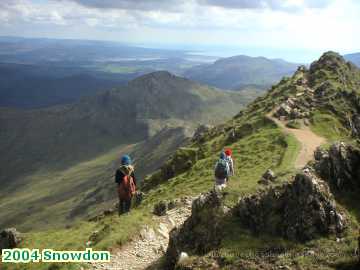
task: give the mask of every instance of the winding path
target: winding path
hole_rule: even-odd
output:
[[[326,139],[318,135],[311,131],[311,130],[308,126],[304,125],[299,129],[294,129],[286,127],[286,123],[274,117],[273,113],[277,110],[275,109],[268,114],[267,113],[267,117],[276,123],[280,127],[284,130],[285,133],[294,135],[296,139],[301,143],[301,149],[297,157],[294,165],[296,169],[301,169],[310,161],[314,158],[314,152],[316,149],[318,147],[325,143],[326,143]]]

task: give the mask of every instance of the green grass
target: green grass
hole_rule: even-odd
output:
[[[301,149],[301,145],[299,141],[291,134],[287,134],[286,136],[285,134],[284,142],[286,146],[286,150],[282,158],[281,164],[280,164],[278,168],[276,168],[275,172],[285,174],[293,172],[296,159]]]
[[[115,73],[124,74],[128,74],[133,73],[139,70],[141,68],[134,66],[122,66],[109,64],[102,68],[105,72]]]
[[[347,129],[341,123],[336,116],[329,112],[323,111],[315,111],[311,119],[311,130],[315,133],[327,139],[330,143],[339,140],[349,140],[351,135]]]
[[[228,187],[229,194],[227,203],[232,206],[240,196],[254,192],[260,186],[257,182],[265,171],[270,168],[276,171],[288,170],[288,172],[292,171],[293,163],[295,159],[299,146],[297,142],[293,137],[284,135],[281,130],[272,126],[268,126],[260,129],[248,136],[230,145],[222,146],[232,148],[236,174],[230,179]],[[199,160],[190,170],[173,178],[150,191],[145,202],[154,204],[161,199],[171,199],[178,197],[189,195],[196,195],[202,192],[205,192],[212,188],[214,184],[213,167],[218,158],[219,152],[213,152],[204,159]],[[216,141],[211,143],[215,145]]]

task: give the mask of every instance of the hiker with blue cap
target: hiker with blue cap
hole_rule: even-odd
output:
[[[115,177],[115,181],[118,185],[119,207],[119,215],[126,213],[130,211],[132,198],[136,192],[136,179],[134,173],[134,167],[132,166],[132,162],[130,156],[126,155],[121,157],[121,166],[116,170]]]

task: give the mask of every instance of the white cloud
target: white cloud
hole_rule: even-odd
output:
[[[51,37],[60,37],[99,39],[109,39],[127,42],[169,44],[174,43],[189,44],[249,47],[265,47],[281,49],[333,50],[346,51],[360,50],[360,35],[356,34],[360,28],[360,4],[353,0],[323,0],[319,1],[301,0],[271,1],[259,0],[253,1],[182,0],[160,1],[154,7],[148,4],[156,1],[132,1],[128,0],[116,1],[86,1],[89,5],[83,5],[76,3],[85,1],[54,0],[33,2],[29,0],[5,0],[0,3],[0,20],[5,26],[0,30],[0,34],[9,34],[10,29],[14,35],[14,29],[21,29],[22,24],[31,30],[26,34],[37,36],[41,33],[53,33]],[[100,7],[101,3],[107,4],[106,8]],[[169,3],[179,5],[169,7]],[[19,30],[20,35],[24,31]]]

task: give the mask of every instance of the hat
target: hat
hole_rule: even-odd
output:
[[[225,149],[225,152],[226,156],[232,156],[232,150],[230,148],[226,148],[228,149]]]
[[[131,161],[132,163],[130,156],[126,155],[123,155],[121,158],[121,164],[124,165],[131,165]]]

